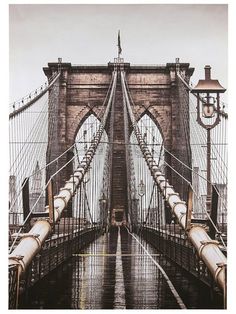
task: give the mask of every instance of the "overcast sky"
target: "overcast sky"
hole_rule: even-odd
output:
[[[113,5],[34,5],[10,5],[10,92],[10,101],[18,99],[37,87],[46,80],[41,68],[49,62],[56,62],[58,57],[62,57],[63,61],[75,64],[106,64],[117,56],[117,30],[121,30],[121,44],[125,61],[134,64],[164,64],[168,62],[174,62],[176,57],[179,57],[181,62],[188,62],[196,69],[193,78],[194,83],[204,76],[204,66],[209,63],[212,67],[212,78],[217,78],[223,86],[227,88],[227,5],[196,5],[192,4],[186,5],[177,4],[173,5]]]

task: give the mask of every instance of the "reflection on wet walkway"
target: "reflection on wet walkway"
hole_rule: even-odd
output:
[[[73,258],[68,262],[54,271],[29,291],[26,303],[28,308],[42,308],[47,309],[51,308],[72,309],[172,309],[178,309],[179,306],[169,288],[164,277],[153,262],[147,255],[144,250],[133,237],[129,234],[125,228],[121,227],[120,230],[116,228],[111,229],[109,233],[103,235],[82,252],[75,254]],[[176,266],[172,265],[160,254],[148,245],[142,239],[142,244],[146,247],[152,256],[165,270],[179,292],[187,307],[196,308],[213,308],[220,305],[214,305],[209,303],[209,292],[205,289],[200,289],[196,282],[192,283],[188,276],[180,273]],[[23,304],[21,308],[27,308]]]

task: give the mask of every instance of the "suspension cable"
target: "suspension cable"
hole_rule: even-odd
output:
[[[44,95],[53,85],[58,79],[60,76],[61,72],[59,71],[55,77],[45,89],[38,95],[26,104],[21,107],[18,109],[9,114],[9,119],[11,119],[28,108],[32,105]]]
[[[204,181],[209,182],[206,177],[203,176],[197,172],[192,168],[188,165],[186,164],[177,157],[166,148],[163,144],[163,141],[162,143],[163,147],[164,151],[165,151],[169,154],[176,160],[185,167],[193,173],[197,175],[199,177],[203,179]],[[187,182],[189,182],[186,178],[181,175],[177,170],[172,167],[166,162],[164,160],[164,164],[165,163],[183,179]],[[146,131],[150,133],[150,131],[144,124],[142,120],[140,120],[140,123],[143,124],[146,130]],[[220,198],[224,201],[224,199],[218,190],[216,192]],[[225,209],[227,209],[226,205],[223,203]],[[155,149],[153,150],[158,153]],[[161,154],[159,156],[161,159]],[[159,160],[158,162],[158,167],[159,165]],[[201,158],[200,159],[201,161]]]
[[[198,226],[192,225],[190,230],[186,230],[186,222],[187,208],[173,188],[173,187],[168,184],[163,174],[159,170],[153,157],[144,141],[139,129],[130,105],[125,83],[124,76],[124,72],[121,72],[122,84],[122,88],[125,96],[126,104],[134,131],[138,141],[145,160],[154,179],[157,183],[161,192],[162,192],[172,211],[172,212],[176,217],[180,225],[185,231],[189,239],[197,250],[200,257],[204,262],[212,274],[214,278],[225,293],[226,282],[225,271],[220,265],[226,265],[226,258],[221,251],[218,246],[218,242],[214,242],[205,231],[204,227],[197,225]],[[212,245],[206,245],[210,243]]]
[[[113,83],[108,102],[107,106],[102,119],[102,122],[94,138],[94,142],[90,146],[82,160],[79,166],[75,171],[71,177],[69,181],[67,181],[64,187],[60,189],[60,191],[58,195],[54,197],[54,218],[56,223],[58,221],[63,211],[72,197],[76,189],[82,181],[85,174],[88,170],[92,160],[95,154],[103,133],[104,131],[104,126],[106,122],[114,95],[114,89],[116,84],[117,74],[116,72],[113,72],[113,77],[112,79]],[[10,255],[9,258],[9,265],[16,264],[20,266],[19,269],[20,275],[30,263],[34,257],[41,248],[48,236],[51,232],[51,227],[50,223],[46,220],[39,220],[35,222],[29,233],[24,236],[16,247]],[[32,245],[24,245],[30,241]]]

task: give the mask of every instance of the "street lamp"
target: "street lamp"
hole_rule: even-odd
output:
[[[131,212],[131,216],[132,214],[131,219],[132,223],[135,227],[137,226],[138,218],[137,212],[139,199],[134,196],[132,199]]]
[[[145,185],[142,179],[141,180],[138,186],[138,194],[141,198],[141,204],[140,208],[141,212],[141,221],[142,223],[142,218],[143,214],[142,209],[143,211],[142,204],[142,199],[145,193]]]
[[[204,69],[205,69],[205,80],[199,80],[198,84],[192,89],[191,93],[195,94],[197,98],[197,121],[203,128],[207,130],[207,190],[206,207],[209,214],[211,210],[211,141],[210,130],[220,123],[220,93],[223,93],[227,90],[221,86],[218,80],[211,80],[211,67],[207,64]]]
[[[104,191],[100,200],[99,198],[100,211],[101,209],[102,213],[102,225],[104,225],[105,212],[107,205],[107,199],[104,193]],[[107,227],[109,224],[109,212],[108,210],[107,221]]]

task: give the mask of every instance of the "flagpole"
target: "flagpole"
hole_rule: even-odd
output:
[[[120,55],[119,51],[120,51],[119,47],[119,43],[120,29],[118,32],[118,42],[117,46],[118,52],[117,50],[118,54],[118,63],[119,61]]]
[[[120,55],[122,51],[120,41],[120,29],[118,32],[118,46],[117,44],[118,48],[118,63],[120,59]]]

